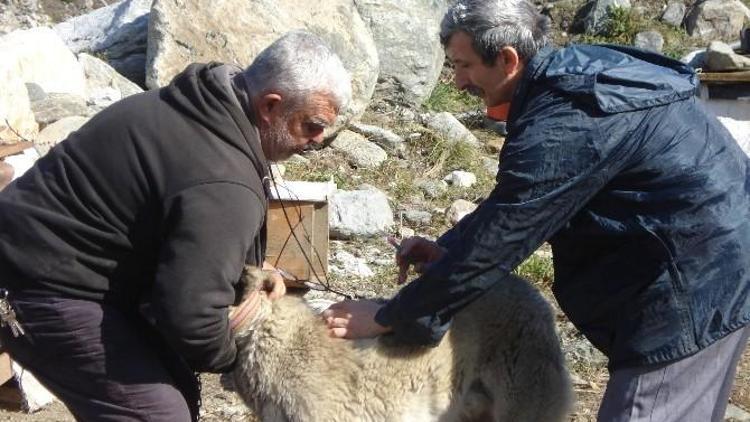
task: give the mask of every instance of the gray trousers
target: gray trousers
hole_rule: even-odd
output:
[[[610,373],[610,377],[598,415],[598,422],[719,422],[724,420],[724,416],[739,360],[747,344],[750,333],[750,326],[746,326],[729,335],[696,354],[680,360],[666,364],[661,364],[617,370]]]

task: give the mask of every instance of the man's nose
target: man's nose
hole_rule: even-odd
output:
[[[456,72],[454,75],[454,83],[458,89],[463,90],[469,85],[469,83],[468,78],[467,78],[460,72]]]

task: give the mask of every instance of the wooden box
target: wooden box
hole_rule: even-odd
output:
[[[295,182],[285,182],[284,191],[272,189],[273,197],[270,201],[267,216],[267,240],[266,261],[275,267],[293,276],[298,282],[286,283],[293,287],[302,287],[304,281],[319,283],[325,281],[328,268],[329,235],[328,212],[328,197],[336,187],[329,183]]]

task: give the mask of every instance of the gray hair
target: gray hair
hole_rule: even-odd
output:
[[[548,18],[537,11],[534,5],[526,0],[459,0],[448,11],[442,20],[440,36],[442,45],[446,46],[454,33],[461,31],[467,33],[472,39],[472,44],[476,53],[480,55],[485,64],[492,64],[503,47],[508,46],[515,48],[523,60],[527,60],[534,56],[540,49],[550,43],[550,23]]]
[[[263,95],[269,92],[274,92],[290,99],[293,106],[301,106],[310,94],[321,93],[330,95],[340,110],[346,107],[351,98],[351,80],[339,57],[317,36],[308,32],[298,30],[286,33],[261,52],[243,73],[251,95]]]

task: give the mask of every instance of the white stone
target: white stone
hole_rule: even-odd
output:
[[[443,137],[449,142],[464,142],[474,146],[479,146],[479,142],[475,136],[457,119],[451,114],[447,112],[442,112],[433,115],[429,114],[423,117],[425,126],[435,131],[438,135]]]
[[[330,267],[332,272],[344,276],[352,276],[362,278],[368,278],[374,276],[374,272],[369,267],[364,259],[355,256],[347,251],[340,250],[333,253],[331,266]]]
[[[96,111],[100,110],[123,98],[142,92],[144,91],[137,85],[118,73],[115,69],[103,61],[95,57],[85,53],[79,53],[78,58],[79,62],[83,68],[86,77],[87,89],[87,100],[90,106]]]
[[[376,144],[369,141],[361,135],[348,130],[341,131],[330,145],[330,147],[343,153],[351,164],[357,167],[366,168],[373,168],[377,167],[385,161],[388,157],[386,152]]]
[[[454,225],[477,208],[477,205],[467,200],[459,199],[454,202],[446,211],[446,218]]]
[[[386,234],[394,224],[393,214],[386,195],[381,191],[368,190],[346,191],[340,191],[334,192],[329,201],[329,224],[331,237],[335,239],[350,239],[358,237],[372,237]]]
[[[38,137],[34,141],[34,145],[39,154],[43,156],[53,147],[60,142],[67,138],[70,133],[78,129],[89,120],[87,117],[77,116],[69,116],[61,119],[47,126],[40,132]]]
[[[472,186],[477,182],[477,178],[473,173],[464,171],[456,170],[447,175],[443,180],[455,187],[468,188]]]
[[[707,40],[720,40],[730,42],[736,40],[743,25],[745,19],[750,19],[750,9],[739,0],[707,0],[703,2],[697,2],[687,17],[685,24],[689,35]]]
[[[76,58],[59,37],[52,29],[40,27],[27,30],[15,31],[0,38],[0,56],[3,62],[11,63],[17,73],[22,76],[24,82],[29,82],[37,84],[47,93],[65,93],[85,97],[86,91],[86,84],[83,69]]]
[[[35,119],[28,96],[27,88],[13,61],[0,59],[0,105],[0,144],[17,142],[26,139],[30,140],[36,138],[38,131],[38,125]]]
[[[146,83],[151,88],[163,86],[192,62],[220,61],[245,67],[251,63],[258,53],[287,31],[303,29],[314,33],[322,38],[338,55],[352,76],[352,100],[338,122],[343,125],[362,113],[370,102],[377,80],[379,65],[377,49],[370,33],[351,0],[329,0],[308,5],[295,0],[223,0],[220,4],[209,7],[204,0],[155,0],[151,10],[149,26]]]

